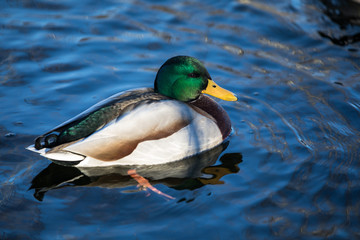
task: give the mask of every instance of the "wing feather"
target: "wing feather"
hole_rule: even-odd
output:
[[[90,136],[65,148],[69,151],[103,161],[114,161],[125,157],[131,154],[137,147],[141,143],[145,141],[156,140],[165,138],[177,132],[181,129],[189,125],[193,119],[195,111],[190,108],[185,104],[177,101],[168,100],[152,103],[141,106],[128,113],[115,121],[113,121],[103,128]]]
[[[156,94],[152,88],[145,88],[143,89],[133,90],[116,94],[102,101],[83,112],[46,133],[36,138],[35,143],[35,148],[38,150],[44,148],[50,148],[81,139],[86,137],[100,129],[113,120],[118,118],[125,113],[135,108],[139,105],[154,101],[159,101],[168,98],[157,93]]]

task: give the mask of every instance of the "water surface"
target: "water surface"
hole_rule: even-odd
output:
[[[175,239],[360,239],[359,204],[360,188],[359,169],[360,118],[359,15],[360,4],[355,1],[326,1],[304,0],[272,1],[173,1],[30,1],[21,0],[0,2],[0,107],[1,111],[0,122],[0,239],[120,239],[165,239],[171,236]],[[139,191],[134,181],[118,172],[87,172],[50,165],[49,161],[26,150],[36,136],[52,128],[112,94],[132,88],[151,87],[157,70],[165,60],[176,55],[190,55],[202,60],[215,81],[240,96],[237,102],[218,101],[231,116],[234,132],[227,145],[196,159],[191,171],[181,164],[142,171],[159,190],[175,198],[171,200],[150,191]]]

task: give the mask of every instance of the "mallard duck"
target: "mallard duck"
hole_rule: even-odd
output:
[[[179,160],[192,156],[217,146],[223,142],[231,134],[231,124],[229,116],[219,104],[204,94],[211,95],[227,101],[236,101],[237,97],[233,93],[218,86],[211,78],[209,73],[200,61],[192,57],[186,56],[177,56],[167,60],[159,69],[155,79],[154,88],[145,88],[126,91],[114,95],[102,101],[83,112],[46,133],[36,138],[34,145],[28,147],[28,149],[36,152],[58,164],[69,165],[80,167],[93,167],[119,165],[150,165],[161,164]]]

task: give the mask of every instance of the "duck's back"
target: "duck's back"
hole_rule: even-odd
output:
[[[87,137],[91,134],[100,129],[113,120],[118,118],[127,112],[143,104],[147,104],[152,102],[170,99],[160,94],[156,93],[152,88],[144,88],[129,91],[121,92],[110,97],[94,105],[88,109],[51,130],[35,139],[35,147],[38,151],[43,148],[51,148]]]

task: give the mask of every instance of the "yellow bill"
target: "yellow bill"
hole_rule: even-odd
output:
[[[201,92],[218,98],[227,101],[236,101],[237,99],[237,97],[231,92],[227,90],[222,88],[213,81],[214,80],[208,79],[208,84],[205,90],[204,90]]]

